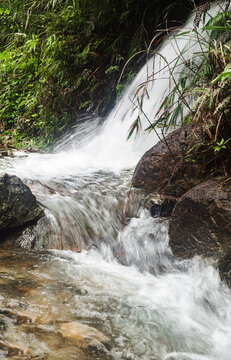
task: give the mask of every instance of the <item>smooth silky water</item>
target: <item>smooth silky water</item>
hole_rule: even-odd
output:
[[[151,59],[141,70],[106,120],[90,117],[78,120],[76,128],[61,141],[50,154],[16,152],[14,157],[1,160],[0,171],[19,176],[32,190],[43,207],[53,226],[53,231],[56,236],[55,250],[9,248],[8,243],[1,245],[0,260],[0,359],[73,359],[88,360],[92,359],[139,360],[231,360],[231,291],[221,281],[212,261],[197,257],[188,261],[178,261],[173,255],[168,245],[168,220],[151,217],[145,207],[146,197],[139,191],[131,191],[125,228],[123,223],[127,197],[130,187],[134,166],[146,150],[158,141],[158,135],[153,132],[148,135],[143,131],[138,138],[126,141],[129,126],[137,116],[138,110],[131,105],[138,85],[147,79],[152,79],[153,68],[165,67],[158,57],[155,61]],[[147,84],[149,96],[144,99],[145,114],[152,120],[169,88],[168,70],[164,69],[155,80]],[[168,39],[160,50],[170,63],[185,48],[185,58],[190,60],[190,51],[198,50],[197,42],[191,39],[191,50],[187,48],[187,39],[178,40],[178,47],[174,40]],[[192,21],[186,23],[186,29],[190,29]]]

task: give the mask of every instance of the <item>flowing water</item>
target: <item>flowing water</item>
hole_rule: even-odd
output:
[[[134,166],[145,151],[157,141],[159,134],[142,132],[137,139],[126,141],[129,125],[137,116],[139,109],[134,108],[131,115],[131,102],[135,101],[133,95],[140,83],[152,77],[152,68],[160,65],[160,58],[151,60],[140,72],[106,120],[90,117],[79,119],[75,129],[58,144],[53,152],[46,154],[17,152],[13,158],[5,158],[0,165],[0,171],[15,174],[28,184],[44,208],[50,220],[57,239],[54,250],[10,248],[7,242],[0,247],[0,359],[73,359],[88,360],[92,359],[137,360],[231,360],[231,291],[221,281],[212,261],[198,258],[187,261],[178,261],[173,255],[168,245],[168,219],[151,218],[145,207],[146,195],[138,191],[132,191],[126,213],[126,225],[123,230],[124,214]],[[164,95],[169,91],[169,79],[164,69],[156,80],[147,84],[149,96],[144,99],[145,114],[152,120],[159,107]],[[178,40],[177,49],[175,41],[168,39],[162,48],[163,57],[168,57],[169,62],[173,61],[180,49],[190,57],[190,51],[197,48],[196,41],[188,50],[185,39]],[[192,20],[185,27],[190,28]]]

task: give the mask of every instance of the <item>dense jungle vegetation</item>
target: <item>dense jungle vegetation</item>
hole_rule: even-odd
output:
[[[150,41],[158,29],[170,28],[177,25],[187,17],[195,2],[182,0],[175,1],[161,0],[126,0],[122,1],[116,0],[0,0],[0,22],[1,26],[0,47],[0,128],[4,144],[13,139],[13,145],[32,146],[34,141],[38,142],[49,143],[75,121],[77,113],[88,111],[105,114],[109,109],[120,92],[123,86],[134,74],[145,60],[145,53]],[[144,51],[144,55],[135,58],[125,70],[121,83],[117,85],[118,78],[125,63],[134,54]],[[166,32],[162,31],[153,44],[153,47],[162,40]]]

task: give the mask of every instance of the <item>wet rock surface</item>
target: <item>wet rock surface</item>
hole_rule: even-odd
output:
[[[177,202],[177,199],[173,197],[167,197],[163,199],[161,203],[155,203],[151,204],[150,209],[149,207],[150,215],[153,217],[170,217]]]
[[[207,257],[213,257],[219,260],[218,266],[222,277],[229,281],[231,277],[231,194],[230,188],[231,184],[225,177],[219,176],[219,171],[215,174],[210,166],[212,155],[207,152],[201,151],[202,135],[200,131],[195,131],[191,124],[173,132],[145,153],[136,167],[132,182],[133,186],[152,193],[155,192],[162,195],[166,200],[151,205],[149,209],[152,217],[171,217],[169,231],[170,245],[174,254],[182,259],[192,258],[195,254]],[[204,133],[203,142],[207,134]],[[167,197],[174,199],[169,201]]]
[[[170,245],[174,254],[181,258],[190,258],[195,255],[199,255],[220,258],[220,269],[223,274],[227,278],[231,268],[228,254],[231,250],[231,194],[230,181],[226,181],[225,177],[219,177],[204,182],[196,186],[183,195],[174,208],[169,227]]]
[[[33,248],[37,249],[52,248],[58,248],[59,243],[58,234],[54,230],[52,223],[49,217],[45,216],[38,220],[38,222],[34,225],[30,225],[25,228],[20,235],[21,236],[16,236],[15,243],[22,248],[29,249]]]
[[[194,131],[192,126],[186,126],[176,130],[167,136],[166,136],[165,140],[159,142],[153,147],[145,153],[137,165],[134,174],[132,183],[135,188],[141,188],[144,190],[155,191],[162,194],[176,196],[180,196],[192,187],[200,182],[205,175],[203,172],[201,161],[188,163],[188,151],[200,143],[202,139],[200,132]]]
[[[9,156],[13,156],[13,150],[9,149],[10,148],[1,147],[1,142],[0,144],[0,158],[3,158]]]
[[[65,338],[69,339],[75,343],[80,344],[80,346],[87,347],[90,345],[92,346],[100,343],[108,346],[110,343],[110,339],[103,334],[103,333],[98,330],[87,325],[81,323],[77,321],[72,322],[60,324],[59,333]]]
[[[73,284],[62,279],[63,273],[56,269],[56,263],[48,265],[51,257],[48,253],[40,254],[30,253],[25,250],[10,248],[8,244],[4,243],[0,252],[0,359],[41,359],[52,360],[63,359],[67,360],[71,359],[88,360],[99,359],[110,360],[111,356],[109,351],[111,340],[98,328],[100,325],[95,322],[93,326],[84,323],[87,319],[73,321],[76,317],[77,297],[79,300],[85,297],[87,292],[82,292]],[[78,295],[73,296],[74,292]]]
[[[16,228],[30,223],[35,222],[42,217],[44,213],[42,209],[38,204],[35,197],[30,190],[18,177],[6,174],[0,175],[0,228],[4,233],[10,229]]]
[[[220,271],[221,278],[225,280],[231,289],[231,249],[229,249],[229,251],[222,257],[221,258],[218,263],[219,273]]]

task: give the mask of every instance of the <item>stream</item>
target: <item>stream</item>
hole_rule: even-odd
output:
[[[156,143],[161,133],[143,131],[148,125],[147,117],[151,119],[158,110],[164,96],[169,90],[169,76],[165,66],[158,57],[155,61],[150,59],[126,90],[118,103],[105,120],[90,115],[77,119],[75,128],[60,141],[50,153],[37,153],[15,152],[14,156],[4,158],[0,164],[0,173],[16,174],[29,186],[45,210],[46,216],[50,219],[56,239],[55,245],[47,240],[48,248],[36,247],[32,249],[12,247],[6,242],[0,246],[0,359],[37,359],[89,360],[93,359],[110,360],[231,360],[231,290],[221,281],[212,259],[195,258],[183,262],[174,257],[168,244],[168,220],[163,218],[152,218],[146,208],[147,195],[133,189],[126,208],[126,203],[130,188],[134,167],[145,151]],[[152,79],[154,66],[163,67],[157,79],[148,82],[143,101],[146,115],[143,120],[143,128],[137,138],[126,140],[129,127],[140,111],[134,99],[134,91],[146,79]],[[190,51],[198,50],[196,42],[187,49],[187,39],[179,38],[177,47],[174,39],[167,39],[160,51],[172,63],[180,50],[190,56]],[[189,30],[193,23],[191,18],[184,27]],[[126,211],[126,226],[124,227],[124,213]],[[158,194],[151,195],[158,200]]]

